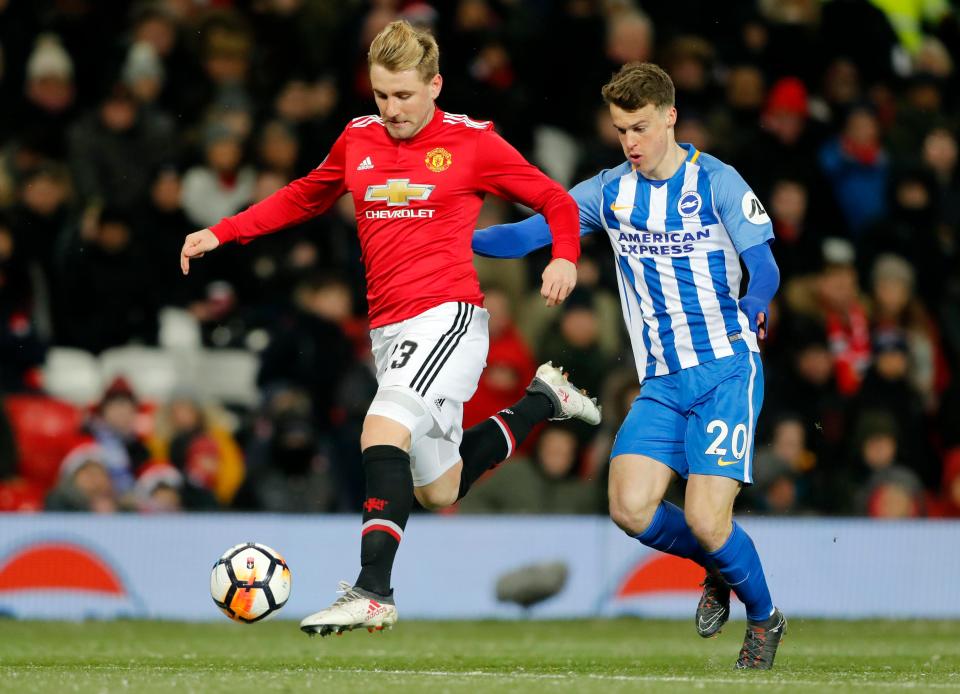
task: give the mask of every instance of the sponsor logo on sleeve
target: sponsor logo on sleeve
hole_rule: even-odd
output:
[[[743,194],[741,203],[742,211],[746,219],[750,222],[757,225],[761,225],[770,223],[770,219],[766,211],[753,191],[749,190]]]

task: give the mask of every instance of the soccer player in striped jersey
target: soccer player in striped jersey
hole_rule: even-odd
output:
[[[624,65],[602,91],[628,161],[575,186],[570,192],[579,204],[581,233],[606,233],[613,251],[624,316],[642,388],[617,435],[611,454],[609,493],[611,517],[621,528],[646,546],[693,560],[705,568],[704,590],[695,619],[700,636],[715,636],[728,618],[731,588],[747,608],[748,628],[736,667],[743,669],[770,669],[787,622],[772,601],[757,550],[744,529],[733,520],[733,503],[741,487],[752,482],[754,431],[763,396],[763,372],[757,340],[765,338],[767,307],[779,284],[779,273],[770,249],[773,236],[771,221],[755,194],[733,168],[690,145],[675,142],[674,127],[677,117],[672,80],[661,68],[648,62]],[[476,232],[473,243],[475,252],[494,257],[518,257],[549,243],[549,233],[541,215],[514,224],[500,225]],[[663,499],[670,483],[679,476],[687,478],[684,511]],[[751,278],[745,296],[739,297],[742,259]]]

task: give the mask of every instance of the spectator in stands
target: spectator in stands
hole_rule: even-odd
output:
[[[74,62],[56,34],[42,34],[37,36],[26,66],[25,99],[16,99],[3,108],[14,108],[13,127],[18,139],[27,143],[45,156],[62,160],[66,154],[66,132],[76,116],[75,106],[76,92],[74,81]]]
[[[168,460],[184,476],[186,484],[213,493],[216,502],[225,507],[229,506],[244,478],[244,463],[241,450],[227,428],[217,420],[222,414],[215,407],[205,412],[195,395],[186,390],[175,394],[157,418],[154,437],[151,442],[152,458],[159,460]]]
[[[186,511],[211,511],[219,508],[216,500],[210,490],[196,484],[190,479],[185,477],[178,469],[166,462],[153,462],[142,470],[135,483],[132,496],[136,510],[145,513],[164,513]]]
[[[34,311],[34,289],[26,260],[18,248],[11,224],[0,211],[0,392],[15,392],[37,389],[39,385],[39,367],[43,364],[46,354],[46,346],[37,333]]]
[[[941,485],[938,494],[933,495],[928,504],[931,516],[950,518],[960,518],[960,448],[953,448],[945,454]]]
[[[788,515],[806,512],[813,506],[815,490],[814,474],[817,462],[815,454],[806,448],[806,429],[800,418],[791,414],[785,414],[780,416],[773,428],[772,440],[768,446],[757,447],[754,468],[754,485],[744,490],[743,502],[757,511],[780,515]]]
[[[889,193],[890,209],[886,216],[866,229],[858,245],[858,263],[862,277],[869,277],[872,266],[879,255],[891,253],[902,257],[915,268],[923,267],[928,270],[917,277],[916,288],[917,294],[930,305],[935,306],[942,298],[946,279],[950,274],[949,255],[944,253],[937,227],[937,203],[935,199],[935,185],[929,173],[914,169],[898,172],[895,176]]]
[[[854,404],[855,411],[864,411],[880,409],[890,413],[897,423],[900,433],[898,440],[901,461],[929,484],[934,485],[939,481],[940,469],[929,456],[924,436],[924,405],[919,395],[912,387],[908,379],[910,365],[907,338],[903,331],[895,328],[878,331],[873,335],[873,363],[867,373]]]
[[[106,461],[107,454],[98,444],[89,441],[78,445],[69,453],[61,464],[57,485],[46,497],[45,509],[52,511],[86,511],[98,513],[113,513],[122,509],[114,482],[115,478]]]
[[[129,209],[142,202],[147,196],[153,171],[176,151],[173,122],[163,114],[142,108],[128,86],[122,82],[116,82],[109,88],[96,109],[82,118],[69,131],[70,160],[80,197],[85,205],[104,204]]]
[[[316,418],[316,425],[320,431],[329,431],[332,421],[331,417],[339,382],[353,361],[352,346],[340,324],[352,315],[352,304],[349,288],[341,278],[334,274],[310,276],[298,285],[293,306],[279,321],[271,336],[270,344],[261,356],[261,365],[257,380],[259,387],[266,388],[275,384],[297,384],[309,393]]]
[[[834,362],[838,388],[841,394],[849,396],[857,392],[870,361],[870,346],[869,323],[866,309],[861,297],[852,246],[840,239],[828,239],[824,244],[824,266],[817,280],[819,321],[824,325]]]
[[[937,222],[942,235],[943,226],[955,229],[960,225],[960,175],[957,168],[958,158],[958,145],[956,136],[948,127],[937,127],[928,132],[923,142],[922,157],[924,167],[933,174],[937,189],[936,197],[939,202],[937,213]]]
[[[176,256],[182,246],[183,239],[194,227],[193,223],[188,219],[181,204],[181,177],[177,167],[171,164],[164,164],[156,171],[151,184],[149,199],[136,210],[137,242],[155,261],[154,271],[156,276],[154,289],[155,305],[159,307],[169,306],[186,307],[204,298],[210,267],[197,268],[198,274],[184,277],[176,267],[170,267],[160,259]]]
[[[282,84],[274,101],[274,110],[277,117],[293,127],[300,145],[301,160],[298,162],[297,171],[304,171],[315,167],[318,163],[318,153],[325,151],[336,138],[339,131],[338,115],[336,110],[340,99],[340,92],[335,79],[326,76],[314,82],[308,82],[299,78],[289,79]]]
[[[139,403],[130,385],[124,377],[118,375],[107,387],[93,416],[86,426],[87,432],[98,445],[102,454],[101,460],[108,470],[115,490],[122,495],[132,490],[134,478],[150,459],[149,451],[138,434],[136,421]]]
[[[921,482],[913,473],[903,468],[892,468],[875,474],[869,482],[867,491],[866,513],[869,517],[892,519],[914,518],[926,515],[923,503],[923,488]]]
[[[43,278],[52,290],[56,287],[57,269],[57,253],[71,220],[70,202],[73,190],[69,171],[62,165],[48,162],[24,172],[16,203],[9,213],[16,241],[26,262],[39,264]]]
[[[539,437],[533,457],[507,461],[501,464],[501,469],[478,484],[471,494],[460,501],[458,507],[462,513],[545,513],[570,514],[597,513],[602,507],[603,490],[595,476],[584,480],[577,475],[581,452],[576,433],[569,427],[558,424],[548,424]]]
[[[823,327],[818,322],[794,319],[785,329],[784,341],[788,346],[784,359],[773,368],[766,390],[766,402],[757,431],[772,431],[779,417],[795,412],[806,427],[805,438],[807,445],[824,464],[841,459],[847,452],[842,448],[847,435],[846,412],[848,405],[838,390],[833,360]],[[826,502],[828,508],[835,503],[845,504],[842,494],[835,497],[831,495]],[[836,474],[836,467],[822,468],[824,476]]]
[[[104,208],[92,224],[73,239],[64,255],[58,279],[58,343],[81,348],[94,353],[133,341],[149,344],[156,344],[158,325],[153,283],[155,264],[146,254],[148,247],[139,243],[133,236],[132,217],[118,208]]]
[[[156,103],[163,89],[165,76],[163,65],[152,43],[141,41],[131,45],[122,69],[122,78],[141,107],[156,108]]]
[[[281,513],[329,512],[338,508],[336,489],[326,445],[317,429],[309,395],[296,387],[275,385],[266,389],[264,404],[253,425],[253,434],[247,448],[248,474],[235,499],[234,506],[242,510],[257,510]]]
[[[183,179],[182,201],[185,212],[194,225],[202,227],[211,226],[224,217],[231,215],[244,208],[251,202],[256,175],[253,169],[243,163],[243,141],[228,126],[218,122],[214,122],[206,127],[204,143],[205,164],[188,169]]]
[[[938,393],[943,389],[947,379],[945,360],[937,329],[921,301],[914,294],[916,272],[911,265],[901,257],[891,254],[883,254],[877,258],[872,269],[872,309],[871,324],[874,333],[892,330],[902,331],[907,343],[909,361],[907,377],[914,390],[919,394],[927,411],[932,410],[936,405]]]
[[[196,114],[189,112],[186,108],[188,101],[185,97],[193,92],[196,70],[183,48],[177,17],[164,2],[146,2],[136,4],[131,14],[132,24],[129,34],[130,46],[146,44],[151,47],[159,64],[159,70],[150,58],[149,71],[161,78],[161,91],[157,103],[167,112],[177,114],[189,122]],[[142,69],[143,64],[136,66]]]
[[[258,146],[260,163],[263,169],[280,175],[283,179],[281,185],[285,185],[298,175],[300,154],[299,143],[296,133],[290,125],[280,120],[274,120],[265,124],[260,132]]]
[[[809,208],[809,191],[800,179],[783,177],[771,183],[767,208],[773,224],[776,241],[771,247],[784,284],[793,277],[812,274],[817,271],[821,264],[822,230],[810,217]]]
[[[820,164],[824,173],[835,190],[837,199],[851,233],[855,238],[860,236],[866,226],[882,217],[886,210],[886,191],[889,169],[889,157],[884,149],[880,136],[880,126],[875,112],[868,106],[860,104],[854,107],[847,114],[841,134],[826,143],[820,151]]]
[[[856,467],[851,471],[853,484],[851,498],[854,504],[853,509],[857,513],[878,517],[905,517],[922,515],[922,483],[915,473],[901,464],[898,440],[903,431],[892,414],[882,410],[870,410],[862,413],[854,429],[852,438],[856,446]]]

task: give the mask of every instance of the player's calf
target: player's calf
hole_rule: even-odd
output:
[[[460,449],[463,465],[461,474],[458,498],[462,498],[477,479],[500,462],[508,458],[530,433],[534,426],[547,419],[562,419],[577,418],[592,424],[599,423],[601,414],[599,404],[568,381],[562,370],[548,362],[539,367],[534,378],[527,389],[527,395],[509,408],[500,411],[488,419],[465,431]]]

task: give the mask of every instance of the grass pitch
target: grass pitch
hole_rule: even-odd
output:
[[[743,634],[744,623],[729,623],[719,637],[706,642],[697,636],[692,623],[621,619],[616,620],[543,622],[402,622],[394,630],[376,634],[357,631],[339,637],[309,638],[299,632],[295,622],[269,622],[255,625],[136,622],[39,623],[0,620],[0,690],[12,692],[198,692],[354,692],[358,691],[482,693],[491,692],[685,692],[700,688],[711,692],[960,691],[960,622],[832,622],[792,619],[773,672],[738,673],[733,668]]]

